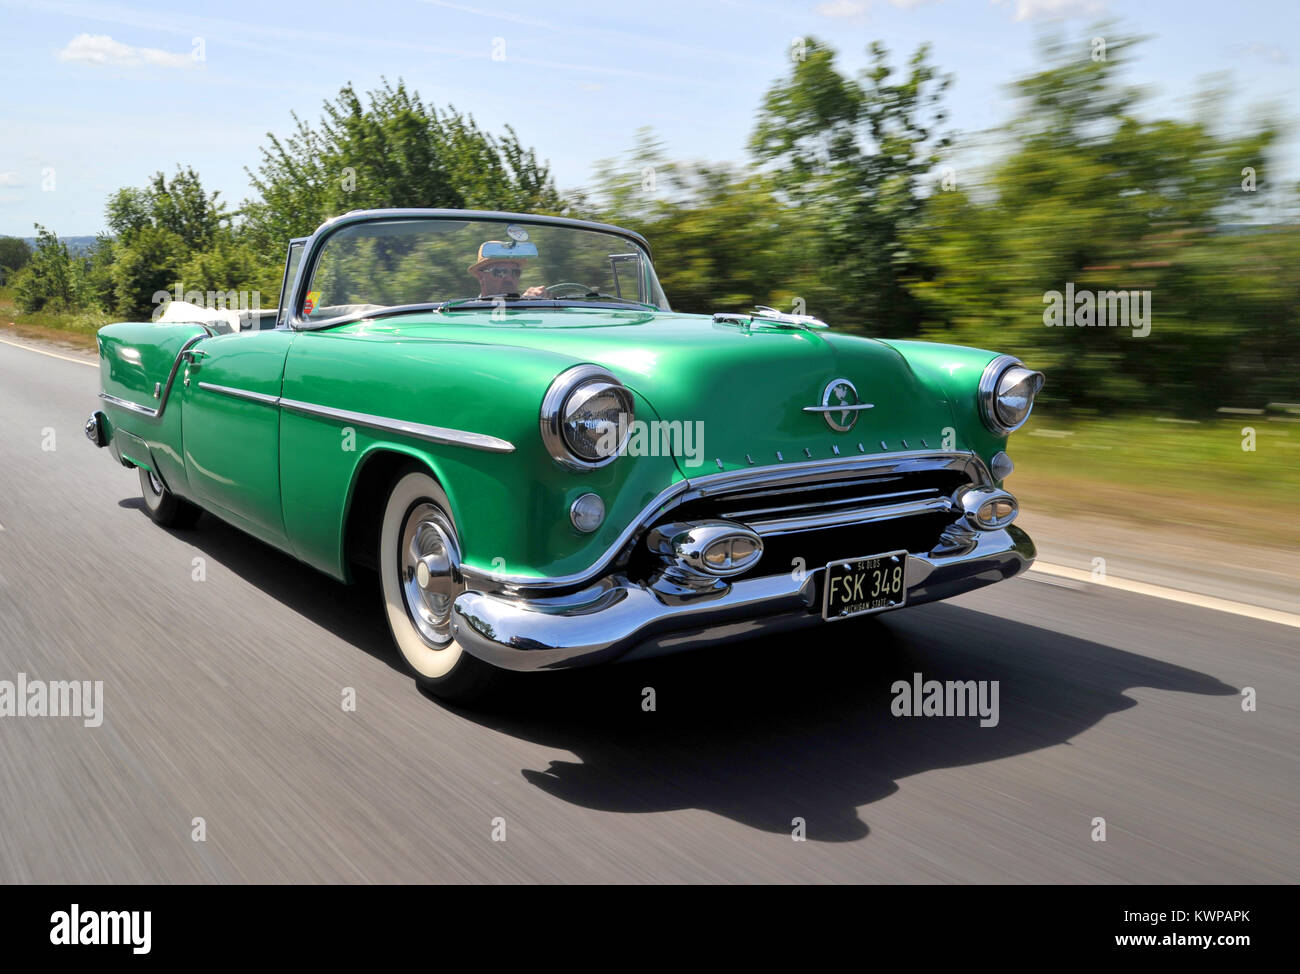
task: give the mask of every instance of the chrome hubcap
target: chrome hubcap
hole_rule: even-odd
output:
[[[428,502],[419,504],[412,509],[404,522],[399,549],[402,588],[408,614],[425,641],[435,648],[443,648],[451,642],[451,610],[453,601],[461,588],[458,570],[460,555],[454,531],[445,514],[436,506]]]

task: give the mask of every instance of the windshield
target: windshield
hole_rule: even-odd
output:
[[[446,310],[519,304],[525,306],[625,306],[669,310],[647,254],[633,239],[607,232],[568,226],[490,219],[421,218],[376,219],[345,226],[330,235],[320,248],[307,290],[297,311],[312,324],[348,316],[361,316],[396,307],[436,305]]]

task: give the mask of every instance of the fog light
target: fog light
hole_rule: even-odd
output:
[[[758,550],[757,540],[744,536],[728,536],[712,543],[704,550],[703,559],[706,568],[719,573],[724,573],[735,566],[745,564],[751,561]]]
[[[1018,504],[1013,496],[1002,490],[991,487],[973,487],[962,491],[957,499],[963,512],[968,525],[978,530],[997,530],[1005,527],[1014,521],[1018,512]]]
[[[982,524],[992,527],[1008,522],[1014,516],[1016,509],[1015,504],[1009,500],[1003,499],[995,499],[987,502],[980,507],[977,514],[977,518]]]
[[[577,498],[572,504],[570,512],[571,522],[577,530],[583,533],[590,533],[596,530],[603,522],[605,515],[605,507],[601,498],[594,493],[586,493]]]
[[[754,566],[762,556],[763,539],[745,525],[721,520],[698,522],[671,523],[654,527],[647,535],[646,544],[649,550],[661,557],[674,579],[684,581],[690,577],[714,580],[743,573]]]

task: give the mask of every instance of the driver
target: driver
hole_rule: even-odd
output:
[[[502,241],[486,241],[479,249],[477,261],[468,267],[468,271],[480,282],[480,297],[487,297],[517,294],[523,267],[523,261],[530,258],[516,257],[508,258],[483,256],[484,250],[491,245],[504,246]],[[545,288],[539,285],[528,288],[519,296],[523,298],[545,297]]]

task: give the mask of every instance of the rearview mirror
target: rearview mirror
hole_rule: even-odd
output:
[[[481,259],[519,259],[536,257],[538,253],[536,245],[530,242],[523,242],[511,241],[507,243],[494,242],[483,243],[481,250]]]

